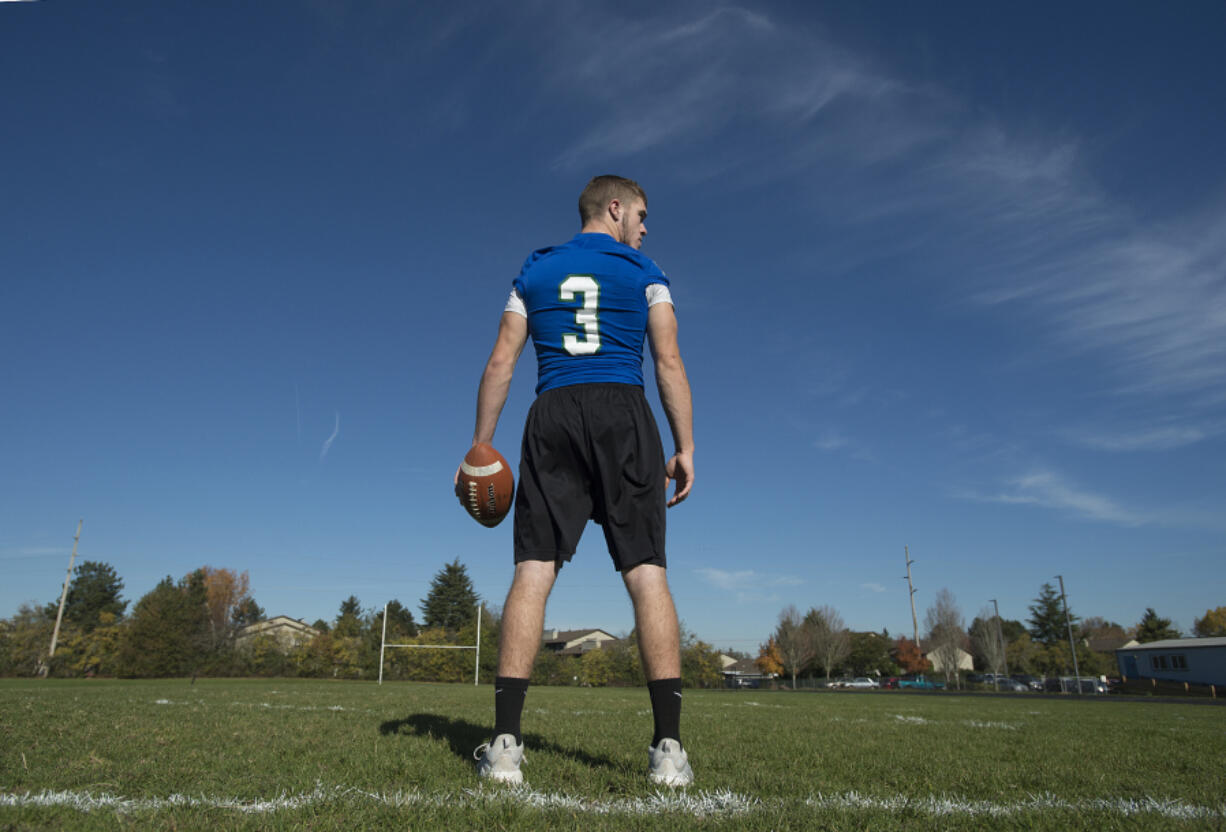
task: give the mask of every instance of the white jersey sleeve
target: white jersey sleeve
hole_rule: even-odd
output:
[[[667,303],[674,305],[669,288],[665,284],[653,283],[647,286],[645,292],[647,304],[649,308],[659,303]],[[511,312],[527,318],[527,311],[523,299],[518,290],[513,288],[504,307],[504,312]]]
[[[666,285],[658,283],[651,283],[646,288],[646,295],[647,303],[649,308],[659,303],[667,303],[675,306],[672,299],[670,290]]]

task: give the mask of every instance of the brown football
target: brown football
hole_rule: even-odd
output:
[[[497,526],[509,512],[514,494],[514,478],[506,459],[488,443],[479,443],[470,449],[461,464],[456,491],[461,503],[469,514],[482,525],[489,527]]]

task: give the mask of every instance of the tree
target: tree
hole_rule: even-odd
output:
[[[216,649],[221,645],[228,642],[235,632],[234,619],[234,612],[249,600],[249,577],[246,571],[239,574],[228,568],[216,568],[206,565],[199,570],[203,576],[209,614],[210,647]]]
[[[1100,616],[1091,616],[1083,619],[1075,630],[1075,634],[1077,638],[1088,640],[1092,639],[1124,637],[1126,632],[1122,625],[1108,620]]]
[[[1011,671],[1015,673],[1034,674],[1043,673],[1038,663],[1038,657],[1041,647],[1033,641],[1028,632],[1023,631],[1018,637],[1008,642],[1006,649],[1006,661]]]
[[[1,622],[0,635],[0,675],[34,676],[45,658],[54,625],[54,614],[48,616],[45,608],[23,603],[11,619]]]
[[[801,616],[795,605],[791,605],[781,612],[778,625],[774,637],[785,671],[791,674],[793,690],[795,689],[797,673],[815,657],[816,653],[812,630]]]
[[[247,597],[244,601],[235,607],[231,615],[232,627],[237,630],[263,620],[267,617],[265,610],[257,604],[253,598]]]
[[[115,621],[122,617],[128,605],[128,601],[120,601],[120,594],[125,585],[110,564],[102,562],[83,561],[76,569],[65,600],[64,621],[75,624],[87,633],[99,625],[99,618],[102,613],[110,613]],[[57,616],[59,599],[47,605],[48,616],[53,620]]]
[[[1153,608],[1147,608],[1145,613],[1138,625],[1136,638],[1138,642],[1143,643],[1180,638],[1180,632],[1171,626],[1171,619],[1162,618],[1157,615]]]
[[[336,637],[349,638],[360,636],[362,629],[362,614],[360,601],[353,594],[340,604],[338,616],[331,631]]]
[[[831,671],[839,666],[848,656],[851,649],[850,636],[839,613],[832,606],[824,605],[819,608],[811,609],[806,615],[804,623],[811,634],[815,654],[818,664],[824,671],[827,682],[830,678]]]
[[[969,633],[974,656],[979,662],[981,668],[996,673],[1003,673],[1006,646],[1002,641],[1002,634],[998,627],[999,620],[991,609],[985,606],[972,624]]]
[[[885,675],[895,675],[897,668],[890,656],[891,643],[886,633],[866,632],[851,632],[850,637],[850,650],[846,661],[852,674],[858,676]]]
[[[409,637],[414,637],[419,633],[411,611],[404,607],[399,601],[394,599],[388,603],[386,610],[387,624],[389,635],[393,633]]]
[[[1203,617],[1194,620],[1194,626],[1193,631],[1197,637],[1221,637],[1226,636],[1226,606],[1220,606],[1211,610],[1207,610]]]
[[[760,646],[759,654],[755,661],[756,665],[762,673],[770,675],[783,675],[784,669],[782,655],[775,640],[773,635],[765,645]]]
[[[931,669],[931,663],[924,656],[918,645],[912,640],[901,636],[895,643],[892,653],[892,658],[904,672],[909,674],[922,673]]]
[[[946,588],[942,588],[937,594],[935,602],[927,611],[925,617],[927,652],[933,659],[934,665],[939,664],[948,682],[958,675],[959,654],[966,640],[964,629],[964,619],[956,603],[954,595]]]
[[[1077,625],[1078,618],[1069,611],[1067,622],[1062,599],[1051,583],[1043,583],[1039,596],[1029,608],[1031,616],[1028,620],[1030,625],[1029,632],[1033,640],[1046,646],[1050,646],[1066,641],[1068,637],[1068,624]]]
[[[203,572],[198,569],[176,583],[168,576],[138,601],[119,650],[120,675],[141,677],[186,675],[197,670],[202,662],[210,635],[209,611]]]
[[[681,666],[682,682],[684,686],[706,688],[718,687],[722,681],[722,671],[718,652],[710,645],[699,639],[696,634],[682,627],[680,635],[681,645]]]
[[[434,576],[427,596],[421,603],[423,626],[429,628],[437,627],[452,631],[458,630],[470,623],[475,618],[478,596],[464,566],[458,559],[446,565]]]

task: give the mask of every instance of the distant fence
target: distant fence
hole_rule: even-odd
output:
[[[1226,687],[1219,687],[1214,685],[1147,678],[1125,678],[1117,688],[1119,693],[1133,695],[1152,695],[1202,697],[1217,698],[1221,695],[1226,694]]]

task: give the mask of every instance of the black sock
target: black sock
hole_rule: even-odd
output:
[[[504,677],[498,675],[495,679],[495,720],[494,737],[506,733],[514,735],[517,745],[522,744],[521,725],[521,715],[529,682],[527,678]]]
[[[652,707],[654,723],[654,734],[651,744],[654,748],[662,739],[672,739],[680,742],[679,730],[682,699],[680,677],[653,681],[647,683]]]

